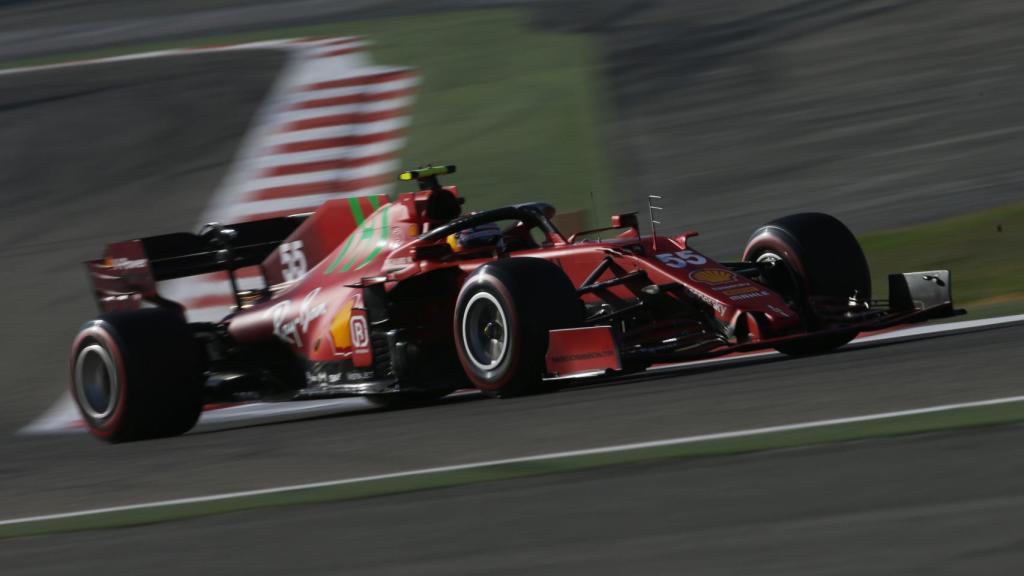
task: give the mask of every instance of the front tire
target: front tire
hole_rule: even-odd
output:
[[[164,309],[144,309],[109,313],[84,324],[73,344],[71,359],[71,393],[90,432],[100,439],[114,443],[180,435],[193,428],[202,410],[205,361],[200,345],[193,337],[190,328],[180,315]]]
[[[814,301],[831,301],[841,306],[852,299],[859,302],[869,302],[871,297],[871,279],[867,262],[857,239],[844,224],[832,216],[821,213],[800,213],[775,220],[760,227],[753,233],[744,252],[743,260],[767,265],[766,283],[785,298],[801,315],[810,331],[828,329],[828,322],[813,305]],[[786,354],[798,356],[828,352],[849,342],[858,334],[855,330],[848,330],[776,345],[776,349]]]
[[[513,397],[538,391],[543,376],[549,330],[578,326],[584,318],[584,309],[572,283],[557,265],[542,259],[521,257],[501,259],[481,266],[466,279],[457,299],[454,330],[456,349],[461,364],[472,383],[485,394],[500,397]]]

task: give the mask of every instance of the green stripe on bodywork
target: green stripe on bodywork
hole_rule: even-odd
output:
[[[361,233],[354,252],[358,252],[358,248],[363,245],[365,241],[372,238],[376,229],[370,226],[368,222],[363,225]],[[340,269],[341,272],[345,272],[352,268],[352,267],[356,262],[357,255],[353,254],[351,259]]]
[[[365,219],[362,208],[358,201],[358,198],[350,197],[348,201],[351,212],[356,224],[356,229],[363,224]],[[338,255],[329,267],[325,270],[325,274],[331,274],[348,252],[355,234],[355,230],[352,231]],[[373,206],[376,210],[376,205]]]
[[[357,270],[361,269],[366,266],[375,259],[387,244],[389,232],[388,219],[388,211],[384,210],[382,213],[382,217],[380,230],[381,234],[381,238],[378,244],[368,256],[356,269]]]
[[[352,214],[355,219],[357,226],[361,225],[364,221],[364,217],[362,209],[359,203],[358,198],[352,197],[347,199],[352,212]]]
[[[376,195],[372,195],[368,197],[370,203],[374,210],[379,209],[380,205],[378,198]]]
[[[352,243],[356,231],[354,230],[349,236],[338,255],[329,267],[325,270],[325,274],[329,274],[334,271],[334,270],[346,255]]]

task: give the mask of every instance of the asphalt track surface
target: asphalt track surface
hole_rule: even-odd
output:
[[[5,518],[19,517],[328,480],[569,450],[891,411],[1022,394],[1024,359],[1019,353],[1024,326],[1015,326],[888,345],[866,346],[815,358],[787,359],[780,356],[757,359],[738,365],[670,370],[633,379],[577,387],[550,394],[511,400],[456,397],[435,406],[392,412],[372,411],[189,435],[183,437],[109,447],[86,435],[0,438],[0,486]]]
[[[6,575],[92,573],[111,570],[150,574],[210,573],[281,574],[301,569],[301,574],[767,574],[806,575],[923,574],[1014,574],[1024,565],[1024,539],[1019,528],[1024,512],[1023,461],[1019,457],[1024,428],[1017,426],[779,451],[736,457],[719,457],[619,467],[355,501],[246,512],[122,530],[36,537],[0,542],[0,561]],[[165,562],[168,550],[182,551],[172,565]]]

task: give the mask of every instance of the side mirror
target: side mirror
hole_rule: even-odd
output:
[[[414,251],[412,257],[417,260],[439,260],[451,255],[454,253],[450,245],[446,243],[439,243],[422,246],[419,246],[413,249]]]
[[[616,228],[626,228],[639,229],[639,224],[638,217],[636,212],[629,212],[631,213],[616,214],[611,217],[611,227]]]
[[[636,211],[630,213],[616,214],[611,217],[611,226],[606,228],[599,228],[581,231],[571,235],[568,239],[568,243],[572,244],[581,236],[594,233],[625,228],[629,228],[630,231],[619,235],[622,236],[639,236],[639,225]]]

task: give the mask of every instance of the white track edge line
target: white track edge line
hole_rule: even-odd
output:
[[[164,49],[135,52],[90,58],[74,59],[42,64],[0,68],[0,76],[53,70],[151,59],[220,53],[230,51],[273,50],[316,50],[316,45],[312,42],[305,42],[297,38],[279,38],[275,39],[211,46],[188,47],[184,46]],[[64,55],[74,57],[75,52],[55,55],[59,57]],[[336,39],[352,38],[348,36],[340,36]]]
[[[164,508],[192,504],[292,492],[432,474],[479,469],[503,465],[543,461],[630,451],[760,435],[889,419],[963,409],[1024,402],[1023,395],[862,415],[700,435],[558,452],[464,464],[410,470],[399,472],[335,480],[168,500],[11,519],[0,521],[0,526],[5,526],[153,508]]]

